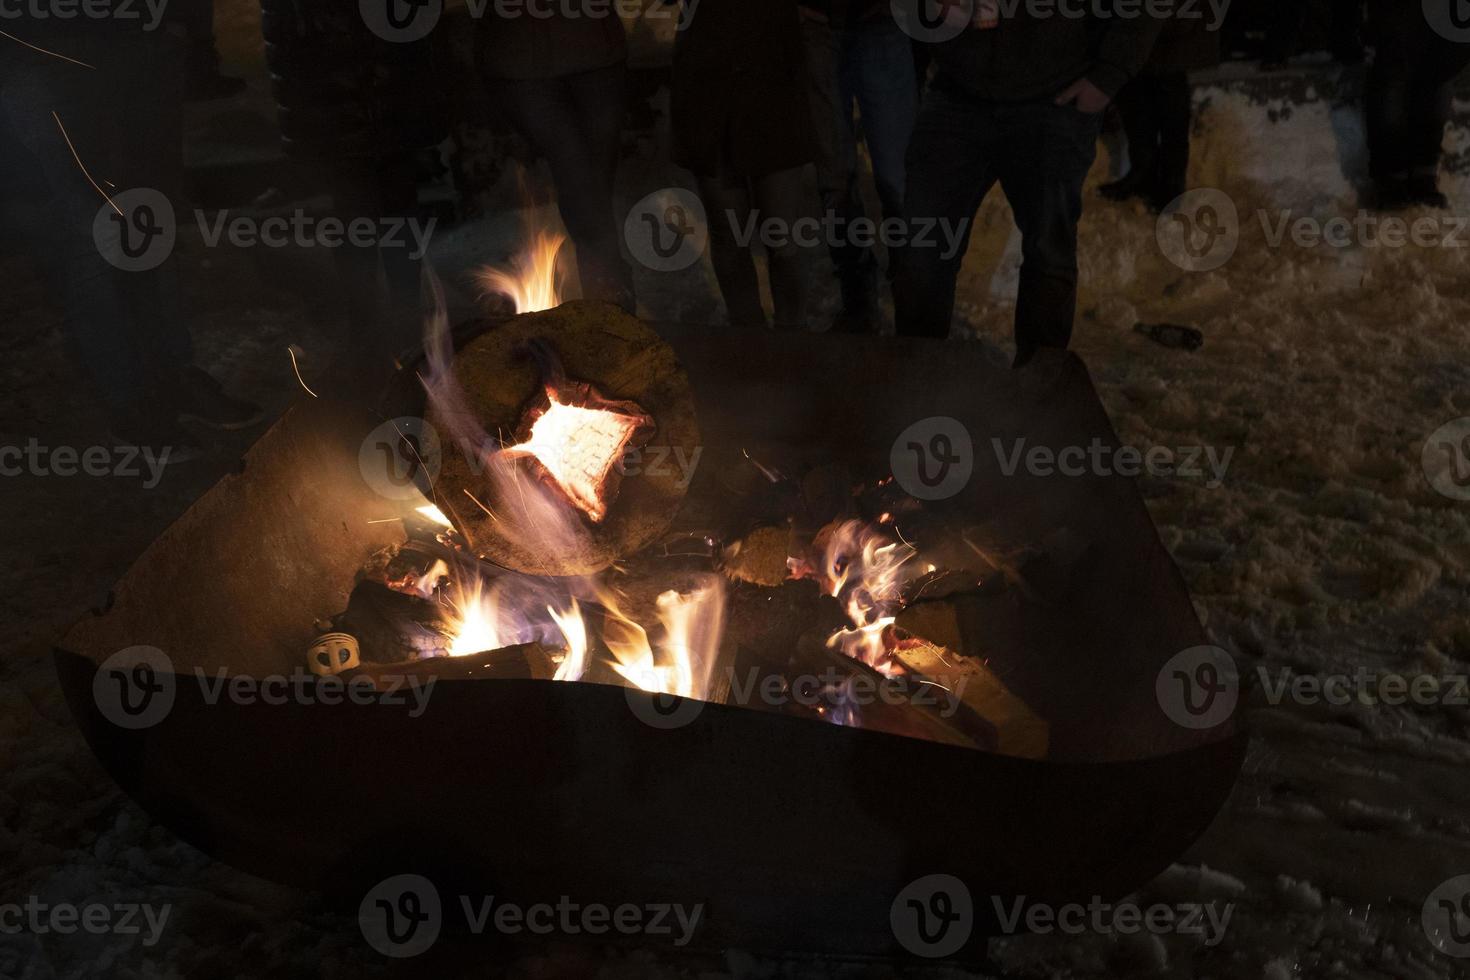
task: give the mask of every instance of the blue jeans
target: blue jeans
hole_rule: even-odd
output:
[[[905,178],[905,154],[918,116],[919,98],[911,39],[886,15],[838,30],[810,20],[803,27],[809,74],[809,95],[818,138],[818,177],[823,207],[849,223],[865,215],[858,184],[859,172],[854,106],[858,110],[884,217],[901,216]],[[868,250],[848,243],[837,243],[832,254],[839,271],[871,265]]]
[[[182,52],[176,40],[163,30],[135,34],[58,36],[50,46],[95,67],[89,70],[11,43],[0,44],[0,126],[8,130],[0,140],[7,171],[25,169],[28,186],[46,198],[23,219],[34,224],[23,237],[42,250],[53,279],[65,292],[64,332],[72,353],[89,377],[105,406],[114,414],[144,413],[166,398],[180,371],[193,360],[190,339],[180,313],[175,257],[148,271],[121,271],[107,262],[93,233],[93,222],[106,203],[78,166],[52,112],[59,118],[84,165],[97,181],[113,181],[112,195],[137,186],[158,190],[175,203],[178,222],[188,221],[178,192],[182,174]]]
[[[970,226],[986,195],[999,182],[1011,205],[1024,242],[1015,325],[1018,363],[1024,363],[1041,347],[1066,348],[1072,332],[1077,290],[1077,227],[1082,211],[1082,186],[1095,158],[1101,118],[1047,100],[1018,103],[985,102],[954,91],[941,80],[927,94],[909,151],[904,210],[912,228],[931,220],[965,228],[957,254],[949,255],[941,233],[929,236],[935,244],[911,245],[902,251],[895,288],[896,320],[899,334],[944,338],[950,333],[956,282],[969,241]]]

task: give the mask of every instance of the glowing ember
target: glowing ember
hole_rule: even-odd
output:
[[[529,440],[506,449],[508,453],[528,454],[540,462],[557,485],[577,507],[595,523],[603,521],[607,513],[609,480],[614,467],[619,463],[638,429],[644,425],[643,419],[607,409],[580,407],[559,402],[554,392],[548,391],[550,406],[532,423]]]

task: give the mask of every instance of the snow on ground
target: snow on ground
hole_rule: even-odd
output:
[[[1185,272],[1160,253],[1152,215],[1090,197],[1081,235],[1084,289],[1075,348],[1088,364],[1124,442],[1140,447],[1208,447],[1233,453],[1224,481],[1145,477],[1141,489],[1216,641],[1234,655],[1248,680],[1247,714],[1256,738],[1237,792],[1205,839],[1138,901],[1235,903],[1223,940],[1023,937],[997,943],[996,962],[1013,976],[1452,978],[1462,966],[1431,948],[1418,922],[1425,897],[1444,879],[1470,871],[1470,709],[1449,705],[1422,707],[1273,705],[1257,671],[1320,675],[1366,668],[1377,674],[1463,674],[1470,659],[1470,505],[1437,495],[1422,476],[1420,457],[1427,436],[1470,410],[1470,280],[1466,248],[1273,247],[1268,233],[1281,208],[1320,218],[1356,214],[1354,180],[1361,171],[1360,122],[1339,97],[1310,91],[1274,100],[1225,83],[1201,92],[1194,184],[1226,191],[1242,215],[1236,255],[1216,272]],[[0,935],[0,976],[359,976],[386,971],[347,918],[324,912],[314,898],[233,871],[172,838],[117,792],[73,729],[50,668],[48,645],[112,583],[133,556],[249,443],[248,434],[223,445],[214,461],[173,470],[157,490],[85,479],[0,480],[9,556],[0,573],[0,608],[10,645],[0,666],[0,900],[34,893],[50,899],[171,901],[176,919],[155,948],[124,937],[93,939]],[[296,395],[283,348],[296,342],[324,363],[336,329],[319,287],[327,268],[305,257],[204,255],[191,249],[188,281],[203,361],[278,410]],[[88,446],[106,430],[71,371],[32,270],[14,255],[5,259],[2,441],[38,437]],[[761,962],[740,954],[677,960],[647,953],[558,948],[517,954],[506,976],[890,976],[888,966]],[[1001,347],[1008,344],[1017,247],[1004,202],[994,196],[982,212],[961,288],[964,332]],[[639,283],[649,319],[718,320],[707,267]],[[444,268],[505,254],[517,228],[503,218],[446,235],[435,256]],[[627,164],[621,191],[628,202],[678,179],[648,146]],[[1188,323],[1205,333],[1205,348],[1192,354],[1157,346],[1131,330],[1136,320]],[[489,968],[477,951],[446,952],[440,973]],[[1464,177],[1453,178],[1456,205],[1470,207]],[[1460,127],[1449,138],[1457,153],[1470,138]],[[1105,179],[1111,163],[1103,154],[1092,181]],[[826,284],[819,321],[834,300]]]

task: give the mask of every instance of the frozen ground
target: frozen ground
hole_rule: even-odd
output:
[[[1470,670],[1470,506],[1435,494],[1421,474],[1421,449],[1433,430],[1470,412],[1470,261],[1464,248],[1271,247],[1255,209],[1327,216],[1355,213],[1355,114],[1319,92],[1264,103],[1224,84],[1203,93],[1194,183],[1227,191],[1243,215],[1236,257],[1212,273],[1186,273],[1161,255],[1150,214],[1104,204],[1092,191],[1082,233],[1084,296],[1076,343],[1125,442],[1141,447],[1207,446],[1234,452],[1222,486],[1195,479],[1145,479],[1142,490],[1213,635],[1253,678],[1258,667],[1321,675],[1358,669],[1441,676]],[[175,915],[161,942],[0,935],[0,976],[350,976],[395,973],[362,944],[354,921],[322,911],[316,900],[218,865],[154,825],[111,785],[71,725],[49,662],[49,645],[110,586],[132,557],[250,442],[248,433],[223,444],[213,461],[174,468],[154,491],[127,480],[10,478],[0,481],[7,558],[0,573],[0,626],[9,641],[0,668],[0,902],[35,893],[48,901],[171,901]],[[1418,922],[1425,897],[1443,880],[1470,870],[1470,708],[1272,706],[1258,686],[1246,698],[1254,745],[1237,791],[1210,833],[1143,900],[1233,902],[1236,910],[1222,942],[1212,948],[1185,936],[1150,942],[1030,937],[997,944],[995,959],[1008,975],[1031,977],[1451,978],[1465,975],[1463,963],[1432,950]],[[186,254],[190,301],[204,362],[279,410],[297,393],[283,349],[294,342],[324,359],[338,327],[319,286],[326,269],[302,256],[218,255],[206,261],[197,245]],[[97,443],[106,428],[64,357],[56,321],[26,260],[3,258],[0,442]],[[432,969],[520,977],[888,977],[890,966],[763,962],[737,954],[681,959],[583,948],[528,952],[493,966],[476,950],[442,949]],[[984,342],[1007,344],[1016,252],[1004,203],[994,198],[985,208],[962,286],[964,320]],[[640,283],[650,318],[717,319],[706,271]],[[1131,331],[1134,320],[1184,322],[1205,332],[1205,348],[1192,354],[1161,348]],[[471,238],[501,250],[515,229],[489,222],[440,244],[446,265],[471,251]],[[623,181],[628,202],[673,178],[635,159]],[[1453,177],[1457,207],[1470,207],[1461,178]],[[916,970],[909,976],[963,976],[957,971]]]

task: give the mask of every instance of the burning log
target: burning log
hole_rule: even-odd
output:
[[[771,653],[771,648],[752,645],[741,647],[730,689],[728,703],[759,710],[821,720],[840,725],[974,749],[994,749],[997,743],[996,730],[961,699],[922,678],[888,676],[829,647],[825,630],[808,630],[786,656]]]
[[[576,301],[544,312],[521,315],[486,331],[454,355],[452,365],[437,365],[429,384],[429,421],[461,451],[445,451],[442,468],[428,493],[479,556],[503,566],[534,575],[588,575],[642,549],[667,531],[688,487],[687,466],[698,459],[700,437],[688,379],[670,347],[645,325],[612,305]]]
[[[1005,754],[1038,759],[1045,757],[1049,746],[1049,726],[984,663],[988,654],[1025,648],[1022,610],[1024,594],[995,578],[980,588],[956,591],[968,575],[939,573],[916,585],[918,594],[931,596],[903,608],[894,619],[896,638],[891,656],[903,669],[941,684],[994,727],[997,734],[996,750]]]
[[[349,677],[360,676],[370,679],[377,690],[394,690],[410,679],[467,680],[512,680],[521,679],[550,680],[556,671],[552,656],[538,643],[514,646],[470,656],[456,657],[444,656],[398,663],[366,663],[344,675]]]
[[[1009,690],[979,659],[962,655],[925,639],[921,640],[901,640],[893,655],[894,661],[919,678],[934,682],[987,723],[995,733],[994,750],[1002,754],[1035,759],[1045,759],[1049,744],[1049,725]]]

